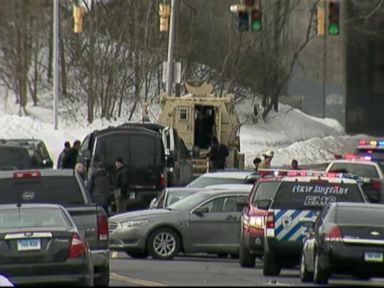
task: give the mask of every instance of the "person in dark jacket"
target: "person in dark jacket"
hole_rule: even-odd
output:
[[[120,204],[121,203],[120,199],[127,196],[128,184],[128,171],[124,163],[122,158],[116,158],[115,163],[116,171],[114,179],[114,189],[116,208],[117,212],[119,212],[122,208]]]
[[[218,141],[217,137],[213,136],[212,141],[208,154],[208,157],[211,163],[214,170],[224,169],[225,167],[226,157],[227,157],[229,153],[227,147],[223,144]]]
[[[75,140],[73,144],[73,147],[70,148],[66,154],[63,160],[63,164],[62,168],[70,169],[74,169],[77,162],[77,157],[79,153],[81,147],[81,143],[80,140]]]
[[[102,205],[108,215],[108,202],[110,195],[110,179],[108,174],[102,162],[99,161],[94,163],[94,166],[92,170],[92,173],[89,180],[89,191],[92,198],[95,203]]]
[[[64,159],[70,148],[71,148],[70,143],[69,141],[65,141],[64,146],[64,148],[60,154],[58,158],[57,165],[57,169],[59,169],[63,167],[63,163]]]

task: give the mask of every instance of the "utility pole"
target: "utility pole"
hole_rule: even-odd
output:
[[[327,23],[326,17],[324,17],[324,25],[323,44],[323,74],[322,93],[322,118],[325,118],[326,110],[326,84],[327,78],[326,80],[327,74],[326,76],[327,60],[327,31],[326,27]],[[323,0],[322,1],[324,11],[324,15],[327,15],[327,1]]]
[[[171,91],[173,79],[173,59],[174,39],[174,35],[175,15],[175,1],[177,0],[171,0],[171,5],[170,22],[168,48],[167,69],[166,89],[166,93],[167,95],[171,95]]]
[[[54,61],[53,65],[54,75],[53,99],[54,129],[57,130],[58,128],[58,105],[59,83],[59,0],[54,0],[53,3],[53,43],[53,48],[54,52],[53,55]]]

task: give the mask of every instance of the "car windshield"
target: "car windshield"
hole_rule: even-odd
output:
[[[338,163],[333,163],[329,170],[330,171],[342,171],[346,173],[353,174],[361,177],[374,178],[379,178],[379,175],[377,169],[374,165],[370,165],[355,163],[351,163],[342,162]]]
[[[269,182],[261,182],[257,185],[256,190],[253,196],[252,203],[255,204],[257,200],[266,199],[271,199],[276,189],[280,183],[280,181],[271,181]]]
[[[336,215],[336,222],[339,224],[350,224],[360,226],[360,225],[365,226],[369,225],[370,226],[383,226],[384,211],[382,207],[373,208],[372,205],[368,207],[338,207]]]
[[[196,179],[186,187],[203,188],[209,186],[220,184],[241,184],[245,183],[245,179],[237,178],[233,178],[227,177],[229,178],[219,177],[205,177],[201,176]]]
[[[195,207],[202,202],[209,198],[210,196],[209,194],[202,192],[200,193],[196,193],[188,196],[167,207],[168,209],[173,210],[187,211]]]
[[[320,208],[332,202],[365,202],[361,192],[357,183],[330,183],[326,180],[320,181],[316,180],[312,182],[294,182],[282,181],[278,189],[274,198],[273,209],[305,209]]]
[[[0,146],[0,170],[4,170],[25,169],[29,169],[33,167],[32,164],[31,158],[26,148],[16,147],[12,147]]]
[[[14,208],[0,209],[0,229],[24,228],[25,227],[68,227],[70,226],[65,216],[61,210],[57,208],[47,208],[43,207],[29,208],[25,208],[21,207],[20,210],[18,208]]]

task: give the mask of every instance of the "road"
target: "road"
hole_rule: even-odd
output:
[[[238,259],[223,259],[201,255],[197,256],[185,256],[177,257],[170,261],[161,261],[150,258],[137,260],[133,259],[121,252],[113,252],[111,260],[111,286],[146,286],[150,287],[157,286],[254,286],[315,286],[311,283],[301,283],[299,276],[299,270],[292,269],[288,270],[282,270],[280,277],[264,277],[262,274],[262,261],[257,261],[256,268],[250,269],[241,268],[238,263]],[[384,278],[380,279],[376,278],[369,281],[358,281],[353,278],[343,277],[329,279],[330,286],[384,286]]]

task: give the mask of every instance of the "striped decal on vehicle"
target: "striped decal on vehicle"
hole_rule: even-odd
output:
[[[304,237],[304,235],[307,229],[308,228],[304,227],[300,221],[301,218],[309,218],[313,216],[319,212],[312,210],[303,210],[279,209],[274,210],[275,218],[275,235],[278,240],[295,241],[301,241]]]

